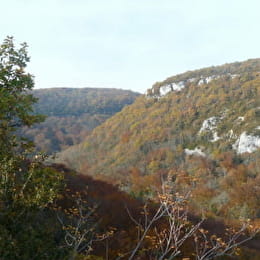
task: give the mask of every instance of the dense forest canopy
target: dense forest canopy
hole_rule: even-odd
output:
[[[43,113],[49,116],[78,116],[87,113],[91,115],[98,114],[105,114],[112,115],[121,110],[125,105],[129,105],[133,103],[134,99],[139,95],[138,93],[126,90],[105,88],[55,88],[51,89],[37,89],[33,91],[33,95],[39,99],[37,103],[33,106],[36,113]]]
[[[96,128],[86,140],[78,146],[72,147],[60,154],[59,160],[67,164],[81,172],[120,185],[122,189],[135,194],[145,194],[152,196],[160,184],[161,179],[171,173],[181,189],[194,189],[193,204],[194,208],[206,214],[232,218],[247,217],[258,219],[260,215],[259,185],[260,177],[259,172],[260,122],[259,118],[260,94],[260,59],[255,59],[244,62],[209,68],[187,73],[169,78],[166,82],[158,83],[144,96],[139,97],[134,103]],[[183,81],[181,89],[169,88],[167,93],[161,93],[160,88],[170,84],[178,84],[179,80]],[[193,182],[184,180],[192,178]],[[247,200],[243,200],[246,194]]]
[[[224,148],[206,147],[206,138],[198,139],[198,143],[205,141],[203,151],[198,147],[191,152],[191,146],[187,157],[179,157],[183,151],[182,146],[175,146],[186,144],[188,133],[184,132],[183,139],[177,143],[171,143],[176,151],[176,156],[168,153],[168,139],[158,135],[147,147],[142,146],[141,139],[132,147],[131,140],[133,132],[137,137],[143,131],[147,134],[147,114],[154,104],[159,108],[171,102],[164,99],[141,97],[131,106],[127,107],[94,131],[91,137],[97,149],[96,154],[103,161],[109,148],[114,155],[113,142],[106,148],[108,137],[104,143],[104,156],[98,151],[103,139],[98,143],[97,133],[107,126],[112,126],[108,133],[113,139],[120,129],[130,125],[121,125],[122,115],[130,117],[128,113],[145,105],[144,109],[133,115],[137,123],[142,117],[143,125],[137,124],[131,127],[131,133],[120,135],[119,145],[128,143],[128,149],[141,148],[140,162],[133,157],[129,158],[136,164],[130,166],[124,162],[125,172],[119,166],[120,174],[124,174],[125,182],[121,182],[121,192],[118,186],[80,174],[60,164],[46,164],[46,155],[36,152],[32,142],[21,135],[21,128],[31,126],[42,121],[44,117],[36,114],[32,107],[38,102],[31,92],[34,85],[33,76],[26,71],[26,66],[29,61],[26,44],[22,44],[20,48],[16,48],[12,37],[7,37],[0,47],[0,259],[6,260],[51,259],[85,260],[124,259],[130,260],[137,259],[144,260],[185,259],[208,260],[220,257],[228,260],[233,255],[240,259],[259,259],[259,241],[257,224],[249,219],[244,219],[240,227],[237,222],[224,223],[204,216],[193,210],[197,204],[197,208],[205,205],[216,187],[233,189],[239,187],[248,195],[246,207],[243,212],[257,219],[256,207],[258,200],[252,200],[252,196],[258,196],[258,175],[256,166],[258,133],[253,121],[243,127],[250,125],[250,144],[257,144],[246,153],[251,153],[250,157],[236,156],[229,153],[216,152],[208,159],[211,149],[228,149],[224,144]],[[246,120],[255,118],[254,102],[250,99],[256,92],[258,75],[254,74],[241,83],[250,113],[245,115]],[[215,117],[203,124],[198,132],[217,130]],[[113,168],[113,161],[107,166],[107,178],[114,170],[115,178],[124,179]],[[242,201],[238,194],[236,198],[231,192],[228,199],[240,206]],[[191,184],[196,188],[191,192],[184,189]],[[160,189],[155,181],[159,174],[161,183]],[[158,193],[152,195],[151,184],[157,189]],[[117,125],[111,125],[118,116],[120,120]],[[162,130],[165,122],[161,115],[160,121]],[[122,188],[131,190],[132,194],[124,193]],[[219,178],[225,168],[223,183]],[[227,111],[220,119],[224,120],[229,115]],[[170,168],[171,172],[163,172],[161,168]],[[234,147],[240,155],[239,143]],[[199,160],[193,160],[194,150]],[[145,161],[143,154],[148,155],[149,161]],[[246,247],[241,250],[239,246],[246,243]],[[75,153],[71,160],[80,155]],[[202,178],[210,183],[200,182]],[[216,177],[212,183],[212,173]],[[85,147],[92,148],[89,142]],[[220,209],[221,216],[226,212]],[[141,172],[147,166],[147,171]]]
[[[111,89],[105,88],[101,89],[93,88],[56,88],[52,89],[37,89],[32,91],[32,93],[39,101],[34,105],[34,110],[36,114],[43,114],[47,116],[46,120],[42,123],[29,128],[23,128],[21,134],[25,136],[34,142],[38,151],[44,151],[49,155],[67,148],[68,147],[82,142],[85,138],[94,128],[119,111],[124,107],[133,103],[135,99],[139,94],[131,91],[116,89]]]

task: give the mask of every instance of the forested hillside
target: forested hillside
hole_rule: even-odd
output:
[[[33,76],[26,71],[26,66],[29,59],[25,42],[20,48],[14,47],[13,37],[7,37],[0,46],[0,260],[54,259],[87,260],[121,259],[126,260],[144,260],[187,259],[191,260],[220,259],[227,260],[234,256],[238,259],[259,260],[259,231],[255,216],[253,221],[243,218],[241,222],[235,221],[226,222],[206,217],[198,211],[193,211],[191,205],[196,202],[203,206],[198,200],[197,185],[204,185],[200,178],[211,181],[214,173],[213,186],[206,186],[213,189],[220,183],[220,190],[226,187],[232,188],[240,185],[241,190],[245,191],[244,199],[246,203],[252,202],[251,196],[258,196],[258,188],[255,155],[248,157],[233,157],[236,161],[231,161],[229,155],[219,162],[219,171],[215,170],[213,160],[217,157],[209,157],[210,148],[205,151],[200,148],[183,151],[206,159],[203,160],[186,162],[183,158],[178,169],[176,157],[170,157],[172,161],[168,159],[166,140],[160,148],[159,137],[153,153],[149,151],[153,146],[141,150],[153,159],[148,163],[149,172],[145,172],[141,175],[142,166],[146,163],[142,153],[137,153],[138,159],[129,153],[137,165],[124,164],[115,177],[120,177],[121,185],[117,187],[106,182],[82,175],[60,164],[46,164],[46,155],[36,152],[32,143],[18,133],[21,127],[29,127],[43,120],[42,116],[33,114],[33,106],[38,100],[30,93],[34,85]],[[148,104],[146,109],[160,103],[162,99],[147,96],[138,100],[133,107],[139,111],[140,104]],[[257,133],[252,131],[243,136],[250,139],[250,152],[256,152],[258,144]],[[204,122],[199,132],[217,130],[211,126],[216,120],[211,119]],[[225,166],[227,170],[225,174],[231,178],[225,182],[223,187],[218,175]],[[130,136],[122,135],[119,145],[128,143],[129,149],[133,152]],[[161,176],[157,194],[152,193],[151,184],[156,185],[154,176]],[[166,179],[166,172],[161,171],[163,160],[172,165]],[[118,125],[108,131],[110,137],[114,138],[112,131],[118,132],[125,125]],[[112,162],[105,170],[109,179],[114,167]],[[257,74],[253,74],[250,87],[254,89]],[[101,154],[100,147],[91,147],[96,150],[96,162]],[[233,147],[238,154],[243,154],[239,143]],[[128,112],[129,108],[125,107],[120,116],[120,123],[125,123],[121,115]],[[141,112],[133,115],[138,121],[140,116],[144,118],[142,109]],[[212,198],[202,189],[202,197]],[[193,187],[193,193],[185,191],[186,187]],[[254,208],[255,204],[248,204],[246,210]],[[125,193],[122,188],[132,191],[132,195]],[[137,134],[142,134],[143,129],[137,128]],[[98,141],[97,137],[92,135],[94,143]],[[107,146],[103,153],[109,155]],[[111,144],[112,157],[115,149]],[[234,199],[228,192],[229,200]],[[108,139],[103,144],[108,145]],[[111,126],[108,121],[105,125]],[[248,213],[253,216],[253,211]]]
[[[95,129],[89,137],[81,144],[70,148],[60,154],[59,161],[63,162],[84,174],[89,174],[97,178],[118,184],[121,188],[137,196],[152,196],[164,178],[170,175],[180,190],[193,189],[192,205],[196,211],[205,214],[229,218],[247,217],[256,219],[260,218],[260,189],[259,159],[260,135],[260,59],[246,61],[184,73],[155,84],[145,95],[138,98],[132,105],[125,108],[120,112]]]
[[[45,121],[30,128],[24,128],[22,134],[35,142],[37,149],[45,152],[49,154],[62,150],[72,145],[80,143],[94,128],[119,111],[125,106],[131,104],[139,94],[131,91],[116,89],[108,89],[82,88],[78,89],[74,88],[54,88],[52,89],[41,89],[33,90],[32,94],[38,98],[38,102],[34,105],[34,110],[36,114],[42,114],[47,116]]]

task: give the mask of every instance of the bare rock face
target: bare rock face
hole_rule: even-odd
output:
[[[247,153],[251,153],[257,150],[260,146],[260,137],[251,135],[249,135],[245,132],[243,132],[237,140],[233,146],[233,150],[234,148],[236,150],[238,154]]]

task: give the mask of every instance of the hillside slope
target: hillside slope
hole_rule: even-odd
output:
[[[54,152],[60,151],[72,145],[80,143],[94,128],[119,111],[125,106],[131,104],[139,94],[131,91],[116,89],[107,89],[83,88],[79,89],[73,88],[55,88],[51,89],[38,89],[33,91],[33,95],[39,99],[34,108],[36,114],[43,114],[47,116],[45,122],[28,129],[29,128],[23,130],[23,135],[34,141],[38,150],[42,150],[50,154]]]
[[[81,144],[68,149],[59,155],[59,161],[65,163],[84,174],[89,174],[121,185],[122,189],[139,194],[151,194],[160,183],[162,178],[171,174],[181,190],[194,188],[194,207],[212,214],[233,217],[243,216],[256,218],[260,217],[260,199],[259,149],[260,145],[260,59],[252,60],[203,69],[178,75],[156,84],[145,95],[138,98],[132,105],[125,108],[120,112],[95,129],[89,137]]]

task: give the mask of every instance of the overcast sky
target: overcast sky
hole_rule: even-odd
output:
[[[1,42],[7,35],[14,36],[17,43],[25,42],[29,43],[29,53],[32,58],[28,69],[35,77],[36,88],[63,87],[108,87],[128,89],[143,92],[155,82],[185,71],[208,66],[260,57],[260,0],[254,0],[90,0],[0,0],[1,13],[0,20],[0,34]]]

